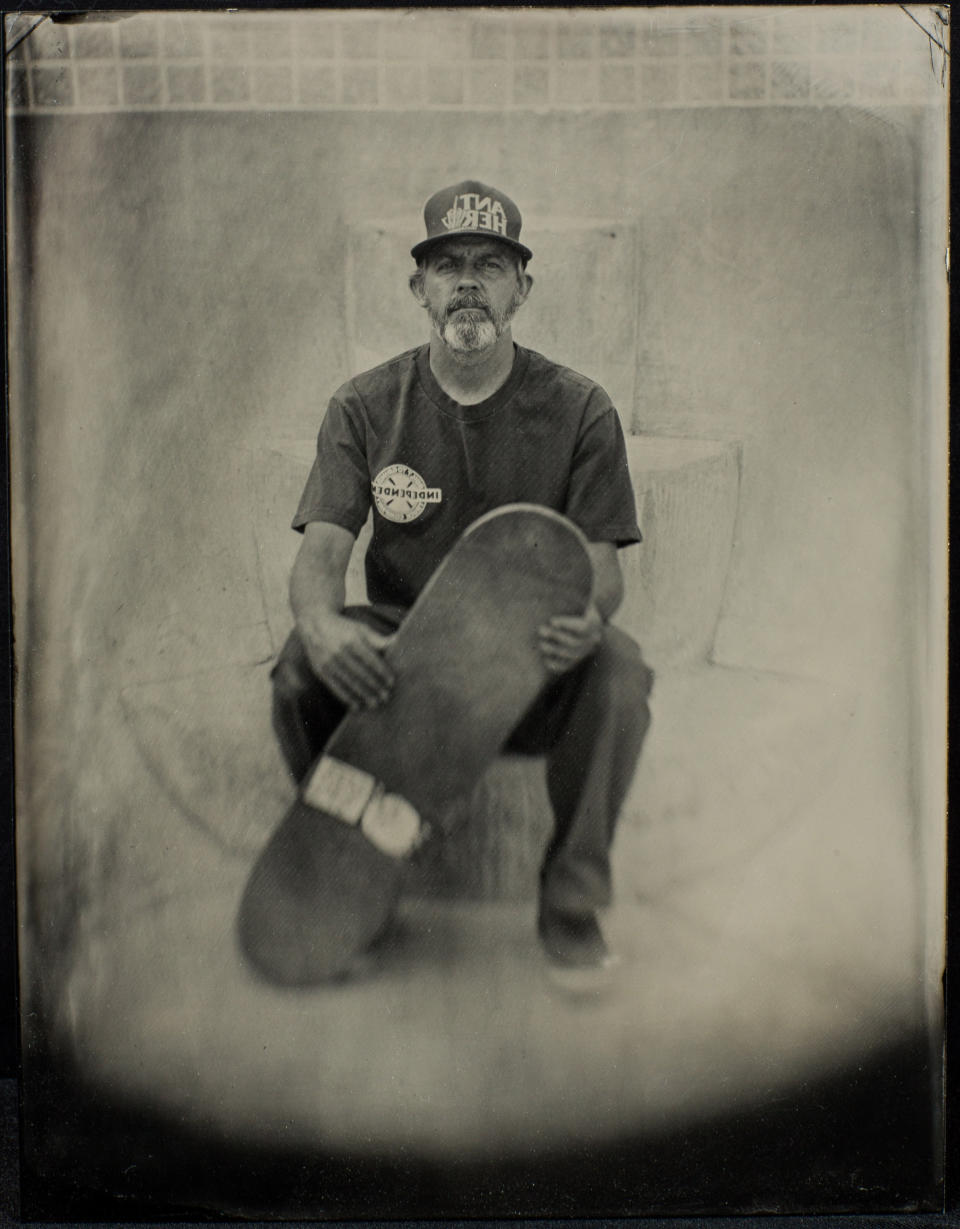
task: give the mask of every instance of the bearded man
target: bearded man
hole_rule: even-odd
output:
[[[424,208],[427,237],[410,250],[417,263],[409,288],[431,319],[430,341],[350,380],[334,394],[319,429],[317,454],[292,525],[304,535],[289,585],[295,626],[273,672],[274,726],[290,772],[299,784],[348,709],[383,704],[394,682],[382,652],[414,600],[463,531],[481,515],[507,503],[526,502],[550,507],[571,519],[587,537],[595,578],[592,599],[584,617],[554,617],[540,630],[540,648],[550,679],[503,749],[513,753],[546,754],[548,791],[555,825],[541,868],[538,931],[547,959],[561,966],[603,967],[612,961],[596,913],[611,901],[610,846],[647,729],[652,678],[634,641],[609,623],[623,596],[617,549],[641,541],[620,420],[606,393],[596,383],[513,342],[510,321],[531,293],[530,250],[520,242],[521,215],[512,200],[495,188],[470,180],[435,193]],[[370,606],[345,608],[345,577],[354,542],[373,507],[373,532],[364,562]]]

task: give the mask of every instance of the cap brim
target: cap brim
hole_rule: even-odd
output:
[[[417,260],[424,256],[429,250],[451,238],[462,236],[474,238],[493,239],[509,247],[520,254],[526,262],[531,260],[533,255],[532,251],[524,245],[505,236],[486,231],[479,231],[475,229],[463,229],[428,238],[415,245],[411,250],[411,256]]]

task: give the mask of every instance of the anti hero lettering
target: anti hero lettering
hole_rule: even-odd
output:
[[[440,220],[446,228],[453,231],[468,230],[485,231],[506,236],[507,232],[506,214],[499,200],[488,196],[481,197],[478,193],[464,193],[455,197],[453,204]]]

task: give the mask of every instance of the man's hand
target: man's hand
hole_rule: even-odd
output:
[[[313,670],[338,698],[351,709],[377,707],[386,702],[390,695],[395,678],[382,655],[391,637],[379,634],[363,624],[338,614],[324,614],[323,616],[300,620],[298,627]]]
[[[561,674],[571,669],[584,659],[600,645],[603,629],[603,620],[595,604],[591,603],[583,617],[567,616],[556,616],[539,629],[540,650],[545,664],[552,673]]]

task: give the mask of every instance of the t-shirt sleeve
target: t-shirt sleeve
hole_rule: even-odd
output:
[[[370,479],[364,444],[364,425],[358,409],[336,394],[331,401],[319,431],[315,458],[292,523],[294,529],[302,533],[306,523],[319,521],[335,523],[356,535],[365,523],[370,505]]]
[[[565,511],[569,518],[583,530],[590,541],[611,541],[620,547],[640,542],[642,537],[637,521],[636,503],[628,464],[625,440],[618,413],[602,393],[606,406],[587,421],[578,439],[571,470]]]

